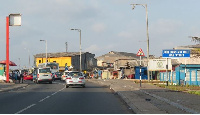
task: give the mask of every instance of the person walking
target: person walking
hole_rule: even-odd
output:
[[[21,82],[21,78],[20,73],[18,70],[17,75],[19,83]]]
[[[24,80],[23,77],[24,77],[22,73],[20,75],[21,82],[22,84]]]
[[[18,76],[17,71],[14,72],[15,80],[16,81],[18,80]],[[15,82],[15,83],[16,83],[17,82]]]

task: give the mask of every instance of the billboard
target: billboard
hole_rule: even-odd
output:
[[[150,71],[155,71],[166,70],[167,68],[166,69],[167,62],[168,64],[168,70],[171,70],[172,69],[171,60],[171,59],[149,59],[149,61],[148,66],[149,64],[148,69]]]
[[[190,58],[190,50],[179,50],[181,49],[177,50],[172,49],[168,50],[163,50],[162,53],[162,57],[165,58]]]
[[[21,26],[21,14],[10,14],[9,17],[9,26]]]

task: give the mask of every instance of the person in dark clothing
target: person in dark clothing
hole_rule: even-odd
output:
[[[23,82],[24,79],[22,78],[24,77],[22,73],[20,74],[21,82],[22,84]]]
[[[22,73],[18,73],[18,77],[19,83],[23,83],[23,74]]]

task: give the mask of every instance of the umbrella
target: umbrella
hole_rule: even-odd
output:
[[[9,60],[9,65],[12,66],[17,66],[14,62],[10,61]],[[6,60],[2,60],[1,62],[0,60],[0,64],[2,64],[6,65]]]

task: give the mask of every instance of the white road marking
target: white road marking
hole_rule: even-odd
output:
[[[19,114],[28,109],[36,105],[37,104],[32,104],[23,109],[15,113],[15,114]]]
[[[32,104],[23,109],[15,113],[15,114],[19,114],[27,110],[36,105],[37,104]],[[40,102],[38,103],[42,102],[47,99],[51,97],[51,96],[48,96],[44,98],[37,102]],[[58,91],[51,94],[52,96],[56,94],[59,92],[60,92],[65,89],[65,87],[63,88]]]
[[[39,101],[40,102],[41,102],[49,98],[51,96],[48,96],[44,98]]]

